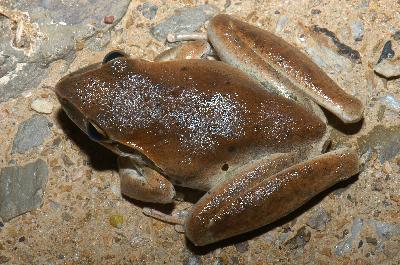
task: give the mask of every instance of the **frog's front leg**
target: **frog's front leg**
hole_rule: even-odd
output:
[[[277,173],[271,172],[263,160],[255,167],[251,167],[239,172],[235,176],[215,187],[198,202],[193,208],[185,223],[185,234],[195,245],[205,245],[253,230],[273,222],[286,215],[302,205],[317,194],[331,186],[359,172],[359,164],[358,157],[355,151],[350,149],[339,149],[291,166]],[[251,184],[247,183],[247,179],[252,179]]]
[[[156,171],[148,167],[144,166],[139,167],[134,159],[127,157],[118,157],[118,164],[122,194],[134,199],[146,202],[161,203],[172,203],[175,196],[175,190],[171,182]]]

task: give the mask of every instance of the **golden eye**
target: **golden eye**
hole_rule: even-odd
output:
[[[104,141],[108,140],[108,137],[106,133],[98,126],[94,123],[89,121],[87,124],[87,133],[90,138],[95,141]]]

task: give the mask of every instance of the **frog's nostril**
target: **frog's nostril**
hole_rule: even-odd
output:
[[[104,64],[110,61],[120,57],[128,57],[124,52],[117,50],[116,51],[112,51],[105,55],[104,59],[103,60],[103,64]]]

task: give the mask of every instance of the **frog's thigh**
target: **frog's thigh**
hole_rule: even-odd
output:
[[[156,61],[169,61],[174,60],[195,59],[203,59],[211,52],[211,47],[209,43],[205,40],[196,40],[176,46],[161,53],[153,60]]]
[[[118,163],[121,186],[121,192],[128,197],[142,201],[158,203],[168,203],[172,202],[175,196],[175,190],[171,182],[154,170],[147,167],[138,168],[134,160],[126,157],[118,157]]]
[[[224,195],[231,187],[232,183],[225,183],[223,187],[219,186],[203,197],[193,208],[191,214],[185,222],[186,235],[195,245],[204,245],[224,239],[250,231],[270,223],[286,215],[302,205],[318,193],[339,182],[359,172],[359,163],[357,153],[350,149],[339,149],[289,167],[275,174],[271,174],[267,171],[254,170],[250,172],[239,172],[238,174],[243,178],[254,173],[265,179],[236,192],[231,192],[228,196]],[[238,179],[234,177],[234,182],[238,183]]]

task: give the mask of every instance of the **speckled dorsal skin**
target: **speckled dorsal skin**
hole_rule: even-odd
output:
[[[225,172],[221,169],[224,165],[231,170],[253,159],[270,154],[282,152],[297,152],[305,158],[315,149],[320,152],[321,146],[317,144],[323,137],[326,131],[326,125],[315,115],[309,112],[294,102],[269,92],[241,72],[221,62],[200,60],[187,60],[163,62],[153,62],[123,58],[119,58],[92,70],[70,75],[59,82],[56,90],[61,102],[70,101],[86,119],[94,122],[114,141],[137,150],[153,163],[160,172],[173,180],[178,180],[182,185],[199,189],[208,190],[220,175]]]
[[[318,104],[329,110],[346,123],[353,123],[359,121],[363,115],[363,105],[358,99],[346,93],[325,73],[308,57],[296,48],[279,37],[267,31],[236,19],[228,15],[218,15],[211,20],[208,26],[208,37],[214,48],[222,60],[238,68],[257,79],[263,84],[285,96],[290,96],[291,91],[302,91],[310,97]]]

